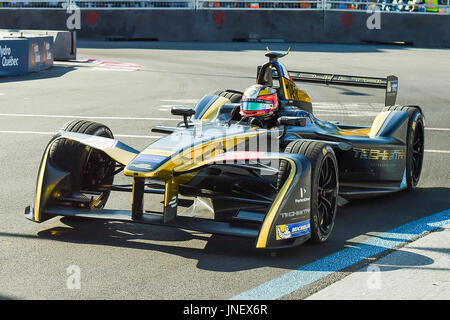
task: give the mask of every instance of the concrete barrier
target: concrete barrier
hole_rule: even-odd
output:
[[[370,30],[366,24],[370,14],[364,12],[342,11],[309,11],[229,10],[119,10],[81,10],[81,29],[77,31],[79,39],[157,40],[162,41],[245,41],[249,40],[264,41],[309,42],[326,43],[405,42],[416,46],[439,47],[450,47],[450,15],[430,14],[411,14],[384,12],[380,13],[381,29]],[[0,28],[54,29],[65,30],[68,16],[64,10],[10,10],[0,9]]]
[[[0,39],[0,76],[21,75],[32,72],[36,72],[53,67],[53,37],[38,37],[26,38],[8,37]]]
[[[30,30],[21,28],[23,29],[6,29],[0,30],[0,38],[5,37],[28,37],[49,36],[53,37],[53,54],[54,60],[67,60],[76,59],[76,32],[72,32],[63,30]]]

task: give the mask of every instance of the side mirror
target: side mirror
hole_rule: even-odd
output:
[[[299,126],[303,127],[306,126],[306,122],[307,118],[305,117],[295,117],[283,116],[278,119],[278,123],[281,125],[284,125],[283,131],[279,137],[278,138],[280,139],[284,137],[286,135],[288,126]]]
[[[278,119],[278,123],[281,125],[290,126],[299,126],[303,127],[306,126],[306,122],[307,118],[305,117],[295,117],[283,116]]]
[[[195,114],[195,110],[194,110],[191,108],[180,106],[175,106],[171,108],[171,114],[174,115],[179,116],[183,116],[183,120],[186,128],[190,126],[189,125],[187,119],[189,117]]]

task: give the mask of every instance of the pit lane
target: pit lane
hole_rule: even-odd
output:
[[[191,106],[206,93],[222,89],[242,89],[254,83],[256,66],[265,62],[265,44],[226,43],[120,43],[80,42],[79,57],[127,62],[143,66],[142,70],[127,72],[97,70],[86,64],[65,62],[57,63],[53,69],[25,76],[0,79],[0,138],[2,174],[0,200],[0,297],[51,299],[228,299],[304,266],[365,241],[375,235],[450,208],[450,164],[449,118],[448,75],[450,51],[399,47],[287,44],[270,44],[271,50],[284,50],[291,45],[291,53],[283,59],[288,69],[379,76],[394,74],[399,77],[398,104],[422,105],[426,119],[426,126],[434,129],[426,130],[426,150],[420,188],[414,193],[401,193],[367,201],[355,201],[339,209],[333,236],[326,244],[318,246],[308,244],[280,252],[273,257],[256,250],[252,241],[161,227],[97,221],[69,221],[59,218],[40,224],[34,224],[23,217],[23,210],[33,199],[37,171],[43,150],[52,133],[73,118],[87,118],[107,124],[122,141],[141,150],[158,136],[149,130],[156,125],[173,125],[177,120],[170,113],[169,104],[182,104]],[[332,86],[302,85],[313,99],[317,116],[322,119],[369,126],[374,116],[383,106],[383,91]],[[73,264],[81,269],[81,290],[67,289],[67,268]],[[109,207],[127,208],[131,202],[127,194],[110,199]],[[282,298],[303,298],[324,284],[314,284]],[[339,280],[340,272],[336,272],[331,281]]]

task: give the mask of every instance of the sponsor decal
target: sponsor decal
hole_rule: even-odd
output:
[[[398,91],[398,81],[388,81],[387,88],[387,92],[390,93],[394,93]]]
[[[129,169],[139,171],[150,171],[158,167],[161,163],[167,159],[167,157],[156,155],[140,154],[135,158],[131,164],[130,163]]]
[[[155,155],[144,154],[140,154],[136,159],[136,161],[143,161],[151,163],[159,163],[166,159],[166,157],[165,156]]]
[[[0,44],[0,51],[1,65],[4,67],[15,67],[19,66],[19,58],[14,58],[13,54],[12,56],[12,51],[10,47],[6,46],[6,44],[3,48]]]
[[[305,208],[307,209],[303,209],[294,211],[280,213],[280,215],[282,218],[295,217],[300,216],[304,214],[308,214],[310,212],[310,208]],[[308,199],[309,201],[309,198]]]
[[[287,239],[304,235],[310,232],[310,220],[307,220],[302,222],[284,225],[277,225],[276,228],[276,239],[279,240]]]
[[[143,163],[137,163],[139,164],[134,164],[132,165],[133,167],[134,168],[148,170],[152,168],[153,167],[149,164]]]
[[[395,150],[377,149],[355,148],[353,150],[355,158],[373,160],[401,160],[406,158],[406,152],[403,150]]]
[[[304,187],[300,188],[300,197],[299,199],[295,199],[294,201],[296,204],[301,203],[307,202],[310,201],[310,197],[306,197],[307,191]]]

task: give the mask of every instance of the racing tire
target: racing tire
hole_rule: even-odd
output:
[[[94,190],[97,185],[111,185],[114,179],[115,161],[113,160],[103,152],[86,146],[75,141],[70,141],[66,139],[58,139],[52,146],[49,152],[49,160],[50,164],[62,169],[71,173],[72,191],[89,190]],[[75,120],[66,123],[60,130],[110,138],[114,138],[110,129],[102,124],[94,122],[82,120]],[[99,209],[105,206],[111,191],[104,191],[99,200],[94,207]]]
[[[386,108],[382,111],[406,111],[409,115],[407,132],[406,155],[406,190],[411,191],[415,190],[420,178],[423,163],[424,151],[424,117],[420,107],[416,106],[391,106]]]
[[[219,90],[214,93],[215,95],[222,96],[230,100],[231,103],[238,103],[241,101],[242,97],[242,93],[236,92],[238,91],[227,90],[221,91]]]
[[[311,231],[311,237],[308,242],[317,243],[323,243],[328,240],[333,230],[337,209],[337,200],[339,184],[338,175],[338,166],[335,154],[332,148],[325,142],[306,140],[299,140],[289,143],[284,152],[291,153],[303,154],[310,160],[311,166],[311,184],[310,199],[311,207],[310,211]],[[280,189],[287,177],[289,173],[288,163],[285,161],[281,161],[277,184],[277,188]]]

